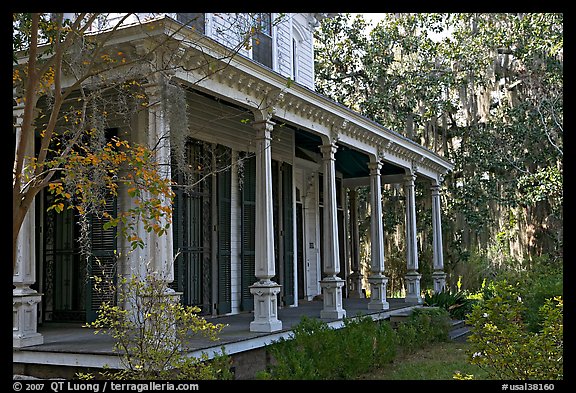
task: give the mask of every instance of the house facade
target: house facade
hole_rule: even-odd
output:
[[[24,223],[18,241],[17,262],[13,280],[13,347],[26,347],[44,342],[37,325],[52,322],[83,322],[93,320],[102,301],[114,298],[114,293],[94,290],[94,275],[114,281],[119,275],[142,274],[150,269],[162,275],[184,304],[198,306],[206,316],[253,312],[250,331],[269,332],[283,330],[277,312],[279,307],[298,307],[300,302],[322,297],[321,319],[341,319],[347,315],[342,305],[342,297],[363,297],[366,289],[370,294],[367,309],[387,310],[382,199],[382,184],[397,184],[404,188],[406,211],[406,302],[422,303],[416,231],[415,181],[418,176],[429,181],[432,192],[434,289],[439,292],[445,285],[442,250],[440,191],[443,176],[454,167],[450,162],[412,141],[315,92],[314,87],[313,29],[329,14],[290,13],[284,14],[171,13],[158,15],[139,15],[125,20],[112,44],[126,53],[150,53],[149,62],[160,73],[135,67],[125,77],[142,79],[149,104],[146,110],[127,117],[117,113],[109,119],[108,132],[155,148],[165,176],[175,180],[171,230],[161,236],[141,231],[146,245],[131,252],[129,242],[94,218],[91,224],[91,258],[82,258],[78,248],[78,218],[71,209],[58,214],[46,211],[50,196],[46,193],[39,194]],[[360,271],[356,188],[370,186],[371,251],[369,272]],[[128,209],[133,202],[124,192],[109,202],[109,213]],[[14,106],[16,135],[23,106]],[[258,27],[248,41],[240,33],[252,26]],[[92,35],[115,23],[114,17],[102,26],[94,26]],[[363,287],[362,275],[366,275],[369,288]],[[163,47],[152,51],[160,41]]]

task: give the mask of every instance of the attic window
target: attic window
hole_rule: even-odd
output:
[[[177,21],[182,23],[187,26],[191,28],[195,31],[201,34],[205,34],[205,13],[176,13]]]
[[[269,68],[272,68],[272,34],[271,13],[257,13],[254,17],[254,21],[256,30],[252,38],[252,59],[264,65]]]

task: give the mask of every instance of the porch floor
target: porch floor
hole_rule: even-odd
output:
[[[44,338],[43,344],[13,350],[13,363],[61,366],[90,367],[100,368],[106,366],[113,368],[120,368],[119,357],[113,350],[114,339],[106,334],[95,334],[93,329],[84,328],[78,323],[45,323],[37,328]],[[250,332],[249,327],[253,317],[253,312],[205,318],[212,323],[221,323],[226,325],[219,335],[219,339],[214,341],[201,337],[195,337],[190,340],[190,356],[198,356],[205,352],[210,358],[221,352],[224,345],[226,354],[231,355],[264,347],[282,338],[289,338],[292,334],[292,328],[299,323],[304,316],[319,319],[323,305],[323,301],[299,301],[298,307],[278,308],[278,318],[282,323],[283,330],[271,333]],[[387,299],[390,306],[388,310],[380,311],[368,310],[369,299],[351,299],[343,299],[343,306],[348,318],[370,315],[373,320],[386,319],[393,315],[402,314],[422,305],[406,302],[404,298],[393,298]],[[325,319],[326,324],[337,329],[343,325],[343,319]]]

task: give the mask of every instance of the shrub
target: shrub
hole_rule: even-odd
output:
[[[411,351],[433,341],[447,341],[450,327],[450,318],[447,311],[439,308],[427,309],[415,309],[406,322],[402,323],[397,330],[392,329],[389,321],[374,321],[368,316],[352,319],[344,319],[344,327],[340,329],[332,329],[325,323],[319,320],[303,317],[301,321],[294,329],[294,336],[290,339],[281,339],[267,348],[275,362],[268,370],[257,375],[258,379],[288,379],[311,380],[340,379],[354,379],[359,376],[393,361],[399,349]]]
[[[517,288],[504,281],[494,283],[494,295],[475,306],[467,321],[471,326],[471,334],[467,340],[471,344],[468,355],[470,363],[480,366],[488,372],[491,377],[496,379],[543,380],[563,378],[563,301],[561,296],[551,299],[547,299],[539,309],[539,315],[542,321],[542,329],[536,333],[529,330],[524,319],[526,308]]]
[[[224,352],[210,361],[205,353],[201,358],[186,356],[187,342],[195,335],[201,335],[216,340],[224,325],[210,323],[197,314],[200,308],[182,305],[177,297],[173,296],[165,281],[153,274],[149,274],[143,279],[133,276],[129,279],[121,278],[118,293],[118,306],[106,301],[101,306],[97,319],[93,323],[88,323],[87,327],[96,328],[95,333],[109,333],[115,340],[113,349],[120,357],[124,370],[117,371],[107,370],[101,373],[102,377],[109,379],[138,379],[142,380],[163,379],[230,379],[232,375],[229,369],[231,360]],[[84,379],[94,378],[91,374],[79,375]]]
[[[427,343],[436,342],[444,342],[449,340],[449,333],[451,326],[451,319],[448,312],[444,308],[424,308],[414,309],[408,320],[400,324],[397,329],[397,342],[400,348],[407,352],[412,352],[419,348],[424,347]]]
[[[375,322],[369,317],[363,317],[356,320],[348,319],[344,320],[345,327],[341,329],[332,329],[322,321],[303,317],[301,321],[294,329],[294,337],[288,340],[282,339],[267,348],[275,360],[275,364],[268,371],[259,373],[257,377],[261,379],[289,379],[308,380],[351,379],[368,371],[372,368],[390,362],[395,356],[395,334],[387,321]]]

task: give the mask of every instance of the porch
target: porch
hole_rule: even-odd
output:
[[[28,375],[41,378],[61,378],[72,379],[77,371],[103,368],[106,364],[109,368],[120,368],[120,360],[113,350],[113,338],[103,334],[95,334],[92,329],[83,328],[77,323],[45,323],[37,328],[44,338],[43,344],[13,349],[13,373]],[[266,353],[265,347],[282,338],[292,337],[292,329],[300,322],[302,317],[319,318],[324,303],[320,300],[314,301],[300,301],[299,307],[286,307],[278,309],[278,317],[282,322],[283,330],[271,333],[251,332],[249,326],[253,319],[253,313],[249,312],[226,316],[206,317],[209,322],[226,324],[217,341],[212,341],[199,337],[191,339],[189,356],[200,356],[204,351],[210,358],[222,352],[223,345],[226,353],[231,356],[236,379],[252,379],[257,371],[264,369],[270,360]],[[388,298],[389,309],[382,311],[368,310],[369,299],[359,299],[345,298],[342,303],[349,319],[368,315],[374,320],[383,320],[398,315],[404,314],[421,305],[408,302],[403,298]],[[341,328],[344,323],[343,319],[323,319],[331,328]]]

